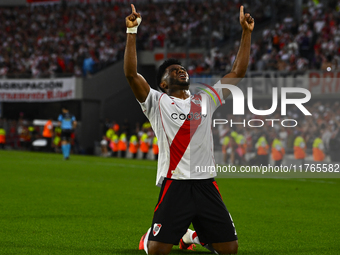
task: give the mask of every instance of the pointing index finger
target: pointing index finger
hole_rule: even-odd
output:
[[[136,10],[134,5],[132,4],[131,3],[132,12],[135,13],[136,13]]]
[[[243,17],[244,15],[244,8],[242,4],[240,7],[240,17]]]

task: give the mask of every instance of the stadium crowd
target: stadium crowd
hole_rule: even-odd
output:
[[[303,11],[300,23],[299,23],[289,15],[284,18],[281,23],[277,23],[274,29],[264,29],[261,40],[253,44],[252,51],[253,60],[252,58],[253,69],[258,70],[300,71],[304,71],[308,69],[321,70],[339,70],[340,40],[340,20],[339,9],[340,5],[337,1],[333,1],[333,5],[329,6],[324,6],[322,2],[309,0]]]
[[[288,12],[281,8],[279,10],[283,16],[277,18],[275,25],[271,24],[262,30],[262,34],[253,41],[250,60],[249,70],[258,71],[304,71],[312,69],[315,70],[336,71],[340,71],[340,5],[338,1],[329,1],[327,6],[320,1],[315,1],[309,0],[304,2],[301,18],[300,22],[291,16],[294,11]],[[230,70],[237,53],[239,41],[236,41],[234,48],[225,54],[214,47],[211,51],[210,58],[208,57],[199,61],[193,60],[189,69],[193,74],[220,73]]]
[[[0,77],[48,77],[62,75],[86,76],[94,73],[122,59],[125,45],[125,25],[123,21],[130,11],[130,5],[119,3],[112,4],[104,1],[102,3],[92,4],[70,5],[66,7],[62,5],[41,5],[33,7],[0,7],[0,28],[2,32],[0,36]],[[156,47],[164,47],[165,41],[167,42],[167,47],[172,48],[181,46],[190,47],[212,48],[224,46],[226,42],[231,40],[233,34],[240,32],[238,24],[238,10],[240,3],[236,1],[195,1],[196,5],[190,1],[162,1],[154,2],[142,1],[137,5],[143,16],[143,23],[138,34],[138,49],[152,50]],[[269,21],[272,15],[270,0],[253,2],[251,6],[246,6],[252,13],[258,24]],[[215,56],[207,56],[207,60],[215,70],[221,69],[220,64],[214,62]],[[282,1],[277,1],[276,6],[281,9],[293,5]]]
[[[100,3],[102,4],[72,5],[66,7],[55,5],[30,7],[0,8],[0,28],[3,32],[0,36],[0,76],[6,77],[32,77],[46,77],[69,74],[79,76],[95,73],[123,58],[125,43],[125,27],[122,21],[131,9],[125,4]],[[270,24],[253,43],[249,68],[251,70],[268,70],[291,71],[312,69],[331,70],[339,70],[340,38],[339,5],[336,1],[328,1],[328,7],[317,1],[308,0],[303,6],[303,12],[300,23],[288,13],[292,13],[294,2],[275,1],[276,15],[269,1],[257,1],[246,7],[252,14],[258,24]],[[174,2],[170,1],[155,3],[142,1],[138,6],[143,16],[143,24],[140,28],[137,45],[140,50],[151,50],[157,47],[164,47],[165,43],[167,48],[183,47],[212,49],[204,58],[193,60],[188,67],[190,74],[223,73],[230,68],[236,56],[239,41],[235,41],[235,46],[224,54],[220,49],[234,39],[233,35],[240,32],[237,17],[240,3],[236,1],[220,1],[203,1],[199,4],[193,4],[189,1]],[[274,14],[276,25],[272,24]]]

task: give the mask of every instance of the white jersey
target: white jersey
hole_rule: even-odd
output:
[[[151,88],[145,102],[140,103],[142,109],[144,113],[149,120],[158,139],[159,152],[156,185],[161,186],[162,182],[165,177],[173,179],[207,179],[216,176],[216,171],[202,170],[215,165],[212,132],[211,128],[212,124],[212,115],[217,108],[223,101],[222,88],[211,88],[204,89],[210,93],[202,91],[184,100],[157,91]],[[206,116],[202,116],[201,112],[202,94],[206,94],[207,102],[207,112]]]

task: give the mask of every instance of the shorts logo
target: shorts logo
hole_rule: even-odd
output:
[[[162,226],[161,224],[155,223],[153,227],[153,235],[156,236],[159,232]]]

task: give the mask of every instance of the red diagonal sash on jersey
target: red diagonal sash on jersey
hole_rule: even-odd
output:
[[[167,179],[172,177],[172,171],[176,169],[177,166],[184,154],[192,138],[201,122],[201,117],[197,120],[193,118],[190,120],[186,119],[178,131],[173,140],[170,147],[170,163],[167,175]],[[201,101],[201,95],[194,95],[194,99],[191,100],[191,107],[190,112],[194,117],[195,113],[200,114],[201,112],[201,107],[192,102],[197,98]]]

